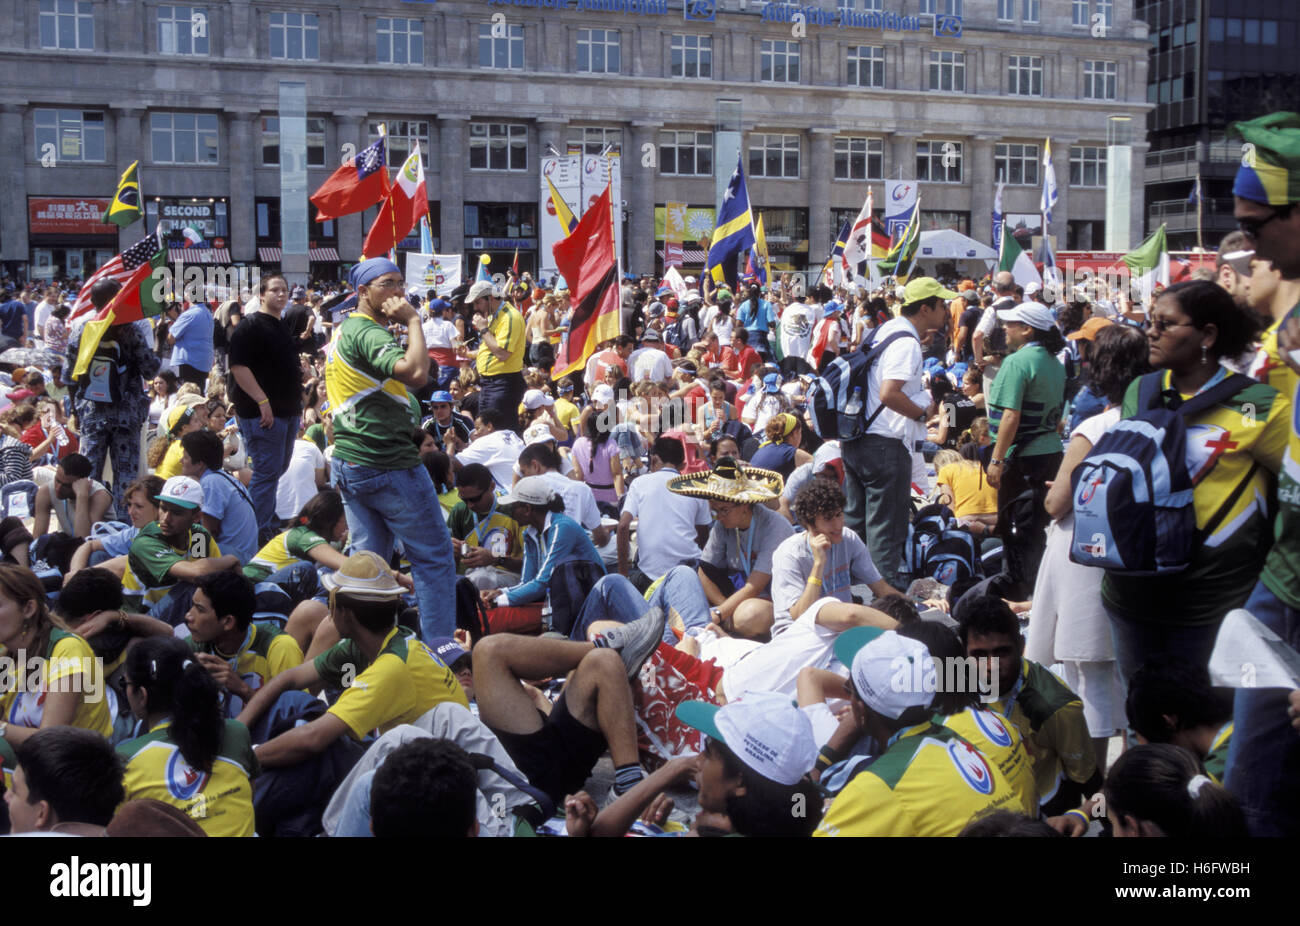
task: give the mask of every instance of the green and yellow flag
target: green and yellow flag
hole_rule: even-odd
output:
[[[141,200],[138,176],[138,161],[131,164],[121,177],[112,201],[102,218],[103,224],[112,223],[124,228],[141,218]]]

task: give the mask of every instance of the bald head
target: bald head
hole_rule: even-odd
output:
[[[1000,271],[993,276],[992,284],[995,291],[999,296],[1013,295],[1016,287],[1014,275],[1009,271]]]

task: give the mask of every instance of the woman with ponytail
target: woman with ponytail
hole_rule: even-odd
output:
[[[1148,744],[1131,748],[1120,756],[1107,777],[1103,792],[1114,837],[1245,838],[1247,834],[1244,818],[1236,800],[1222,787],[1206,776],[1194,756],[1183,748],[1167,744]]]
[[[254,836],[254,816],[251,780],[259,771],[248,731],[240,722],[223,719],[218,685],[185,644],[174,638],[158,637],[141,641],[129,652],[126,664],[126,694],[134,715],[142,721],[146,733],[117,747],[126,762],[125,787],[127,800],[158,799],[187,813],[210,836]]]
[[[313,562],[330,570],[337,570],[347,558],[339,551],[349,531],[341,495],[335,489],[324,489],[307,502],[294,520],[293,525],[267,542],[244,568],[245,575],[254,581],[277,581],[272,575],[301,561]]]
[[[764,428],[765,439],[751,458],[750,465],[780,473],[783,479],[788,479],[795,468],[812,461],[812,455],[800,447],[803,441],[803,426],[798,416],[792,412],[781,412],[769,418]]]

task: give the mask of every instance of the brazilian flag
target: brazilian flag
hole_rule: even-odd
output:
[[[138,177],[138,161],[132,163],[122,175],[112,201],[102,218],[103,224],[112,223],[125,228],[141,218],[141,201]]]

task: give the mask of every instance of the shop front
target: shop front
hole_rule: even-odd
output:
[[[108,198],[86,197],[28,197],[28,204],[30,261],[28,275],[32,280],[83,279],[111,259],[117,252],[117,225],[103,223],[101,219],[110,202]]]
[[[146,200],[146,228],[160,227],[168,249],[168,261],[192,264],[230,264],[228,199],[224,197],[192,198],[154,198]]]
[[[520,275],[527,272],[536,276],[538,268],[537,203],[466,203],[464,207],[464,237],[463,246],[465,279],[472,280],[477,272],[480,256],[485,253],[489,256],[488,274],[493,276],[500,274],[504,276],[512,267],[517,252]]]

